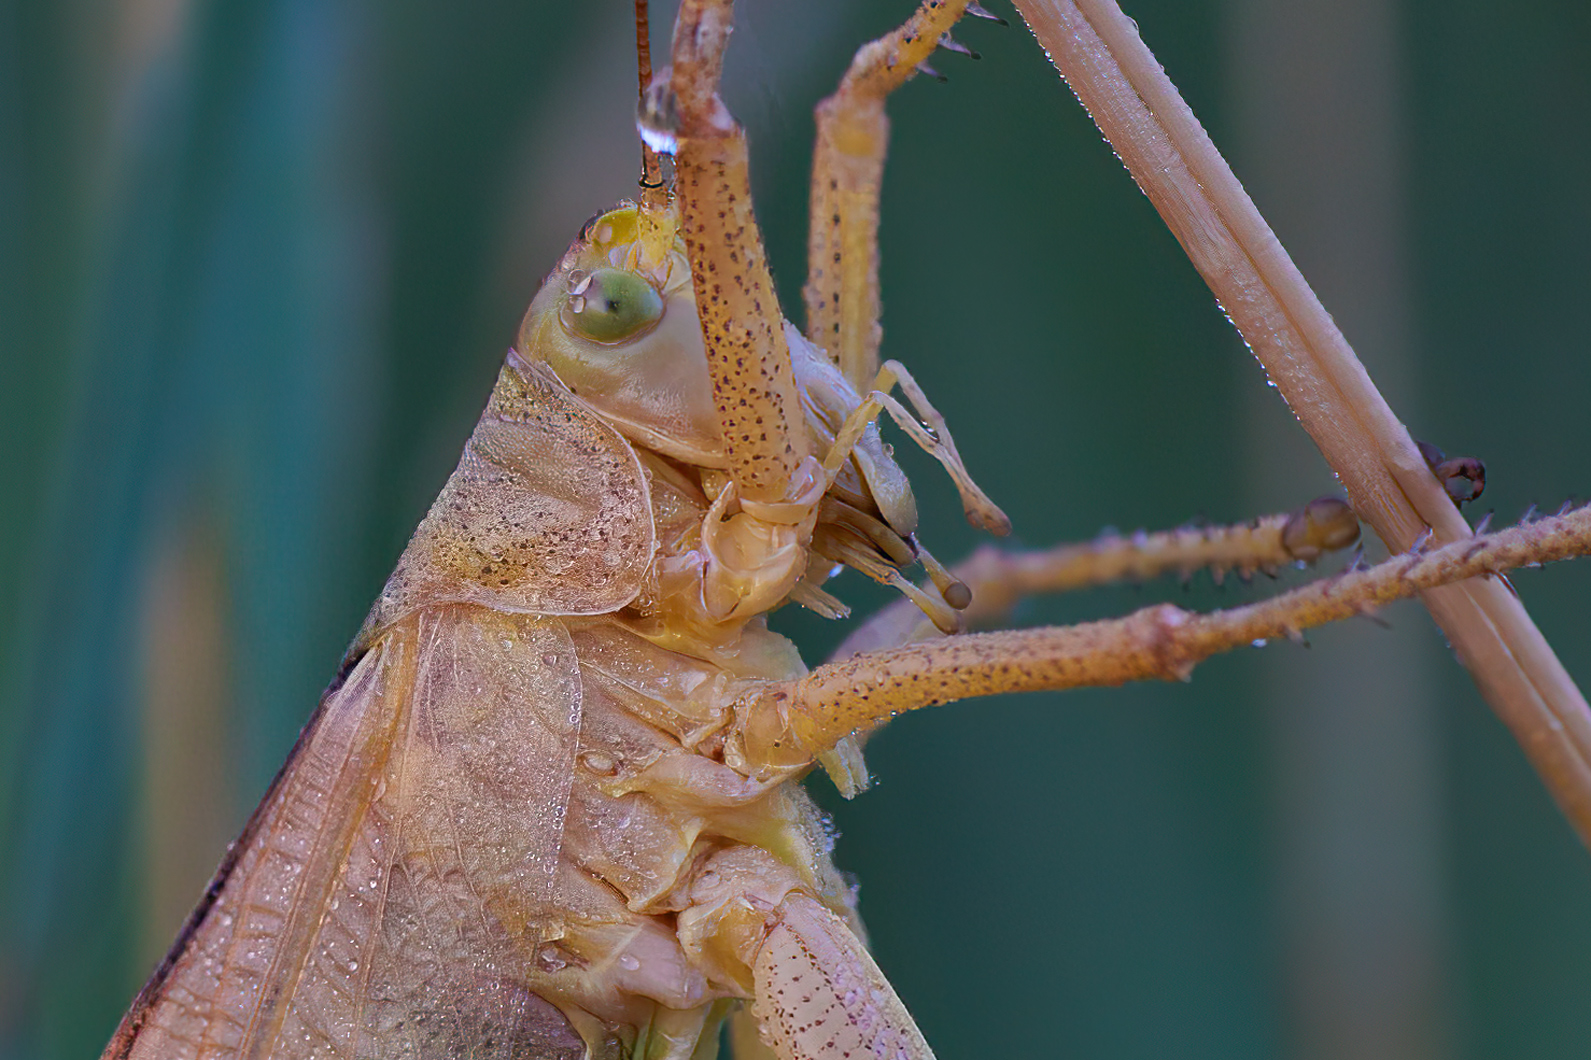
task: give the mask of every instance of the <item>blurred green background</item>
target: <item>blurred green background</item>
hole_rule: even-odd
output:
[[[95,1056],[284,754],[418,518],[451,468],[532,292],[587,216],[632,191],[636,165],[629,4],[400,0],[0,0],[0,1059]],[[1398,607],[1387,631],[1365,622],[1208,663],[1191,684],[979,701],[899,720],[869,748],[878,788],[847,806],[820,780],[880,958],[942,1057],[1586,1057],[1591,1045],[1591,863],[1417,606]],[[1127,8],[1416,436],[1488,462],[1487,507],[1504,519],[1590,491],[1591,8],[1565,0],[1131,0]],[[1022,28],[971,24],[958,34],[986,58],[943,57],[948,86],[917,79],[897,96],[883,234],[886,352],[907,362],[950,420],[968,463],[1029,544],[1289,508],[1331,488],[1330,478],[1174,243]],[[754,136],[760,210],[787,307],[800,301],[810,106],[833,85],[854,47],[906,15],[907,0],[781,4],[747,3],[731,57],[729,99]],[[1572,673],[1591,683],[1591,564],[1520,573],[1515,583]],[[1018,618],[1047,623],[1117,613],[1163,597],[1212,608],[1272,590],[1198,579],[1034,602]],[[932,464],[914,461],[930,548],[954,558],[977,544]],[[844,631],[802,614],[775,617],[818,659]],[[837,589],[864,611],[886,597],[848,578]]]

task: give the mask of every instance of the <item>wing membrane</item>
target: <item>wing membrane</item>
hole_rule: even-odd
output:
[[[600,614],[623,607],[639,594],[652,559],[654,527],[646,476],[632,447],[616,430],[574,397],[544,365],[526,362],[511,350],[489,402],[457,467],[413,537],[382,594],[371,621],[377,629],[415,607],[456,601],[476,603],[506,611],[555,615]]]
[[[389,629],[326,700],[167,962],[141,995],[105,1054],[108,1058],[208,1060],[216,1058],[580,1056],[583,1045],[561,1013],[525,986],[537,943],[555,927],[553,893],[580,719],[579,674],[570,637],[558,620],[466,607],[423,610]]]

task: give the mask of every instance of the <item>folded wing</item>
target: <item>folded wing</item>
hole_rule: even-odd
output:
[[[580,1056],[584,1047],[562,1014],[528,986],[536,947],[557,932],[554,889],[580,719],[580,683],[572,642],[559,620],[462,605],[419,610],[387,630],[326,699],[166,961],[130,1011],[105,1057],[207,1060],[211,1058]]]

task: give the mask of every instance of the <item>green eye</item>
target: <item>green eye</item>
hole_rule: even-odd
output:
[[[571,274],[569,292],[560,311],[560,318],[565,328],[575,335],[595,342],[613,344],[632,338],[655,325],[663,314],[663,300],[653,285],[636,273],[616,268],[599,268],[583,276],[577,272]]]

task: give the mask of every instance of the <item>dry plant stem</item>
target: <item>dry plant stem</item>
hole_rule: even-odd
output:
[[[673,43],[673,88],[678,100],[676,190],[719,415],[732,472],[741,498],[775,505],[788,499],[809,444],[779,307],[753,212],[745,135],[717,95],[724,51],[733,22],[730,0],[688,0],[681,6]]]
[[[1347,490],[1354,507],[1394,551],[1404,550],[1430,526],[1438,543],[1469,537],[1469,528],[1427,467],[1407,433],[1192,113],[1114,0],[1016,0],[1018,9],[1074,92],[1162,216]],[[1494,580],[1435,588],[1423,600],[1495,711],[1513,733],[1584,842],[1591,844],[1591,714],[1584,699],[1515,596]]]
[[[1399,554],[1372,568],[1344,572],[1256,604],[1205,614],[1191,614],[1171,604],[1160,604],[1121,618],[1066,627],[962,635],[865,654],[819,667],[805,677],[763,690],[745,713],[743,727],[748,757],[782,765],[812,757],[846,735],[875,725],[900,712],[978,695],[1120,684],[1143,679],[1189,679],[1194,665],[1215,654],[1276,637],[1298,638],[1304,629],[1373,611],[1381,605],[1460,580],[1591,553],[1591,505],[1569,513],[1425,552]]]
[[[882,172],[890,134],[884,101],[929,57],[965,10],[966,0],[926,0],[901,28],[860,48],[836,92],[818,104],[809,215],[808,280],[804,290],[808,339],[825,350],[858,390],[869,386],[878,369],[881,338],[877,235]]]

